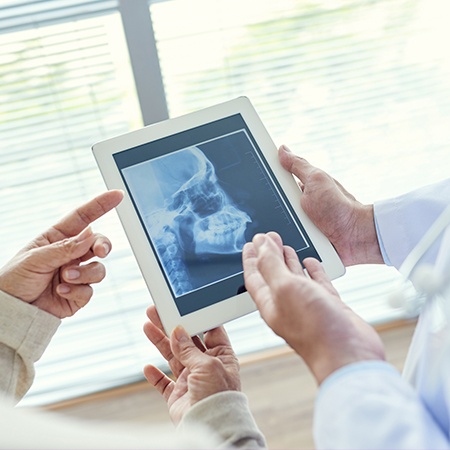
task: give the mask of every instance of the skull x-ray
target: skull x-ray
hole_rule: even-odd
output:
[[[172,180],[177,180],[173,187],[180,182],[184,183],[174,192],[168,194],[164,212],[155,212],[161,217],[167,217],[170,222],[174,222],[183,248],[187,249],[197,255],[217,253],[222,254],[239,253],[246,241],[244,235],[247,224],[251,222],[250,216],[236,206],[233,201],[221,187],[216,176],[214,167],[204,154],[196,146],[180,151],[180,155],[174,154],[170,155],[164,165],[169,164],[171,168]],[[172,166],[170,159],[174,157],[178,158]],[[161,172],[164,177],[165,166]],[[155,238],[159,230],[155,230]],[[156,165],[156,169],[160,168]]]
[[[144,224],[175,295],[180,296],[221,279],[234,275],[242,271],[241,260],[241,251],[245,243],[252,238],[254,233],[246,233],[253,221],[249,213],[239,200],[239,193],[233,185],[224,186],[217,174],[213,163],[198,146],[191,146],[125,169],[124,174],[141,215]],[[219,171],[231,171],[242,162],[237,152],[232,153],[228,152],[226,164],[221,164]],[[234,199],[229,193],[234,193]]]
[[[159,141],[152,142],[115,156],[128,191],[182,316],[237,294],[244,289],[241,254],[243,246],[258,232],[276,231],[281,234],[285,243],[306,256],[317,255],[304,236],[301,226],[294,218],[248,132],[242,124],[242,117],[233,117],[207,127],[202,127]]]
[[[220,185],[213,164],[198,147],[190,147],[152,160],[126,170],[126,176],[130,178],[135,200],[141,212],[146,227],[176,296],[180,296],[215,280],[214,270],[205,271],[205,265],[213,263],[215,255],[234,255],[236,260],[240,260],[240,253],[246,241],[245,233],[248,225],[252,220],[248,213],[240,208]],[[234,270],[240,270],[239,263]]]

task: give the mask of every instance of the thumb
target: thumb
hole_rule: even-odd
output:
[[[171,343],[172,353],[174,354],[175,358],[179,360],[181,364],[191,372],[202,363],[207,356],[198,348],[184,328],[179,324],[173,331],[171,337]]]
[[[310,175],[311,171],[315,169],[308,161],[301,157],[291,152],[289,148],[284,145],[280,146],[278,153],[279,160],[284,169],[294,175],[303,182],[305,182],[305,179]]]
[[[34,249],[30,255],[28,262],[34,266],[37,270],[55,270],[68,263],[73,260],[80,258],[88,252],[95,240],[95,236],[91,228],[88,227],[77,235],[63,240]]]

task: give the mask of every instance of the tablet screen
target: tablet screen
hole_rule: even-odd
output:
[[[245,291],[241,255],[243,245],[257,233],[276,231],[282,236],[284,243],[294,248],[301,260],[309,256],[320,258],[275,178],[241,114],[236,114],[228,117],[113,154],[113,156],[148,239],[153,249],[181,316],[194,312]]]

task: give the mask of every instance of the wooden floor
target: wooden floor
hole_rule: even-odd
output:
[[[241,371],[243,390],[248,396],[251,409],[260,428],[265,435],[270,449],[310,449],[314,447],[311,433],[313,405],[316,393],[316,385],[308,370],[303,363],[288,347],[245,358],[241,362]],[[148,423],[166,423],[170,421],[165,404],[157,392],[146,383],[140,383],[130,386],[53,406],[49,408],[76,417]],[[390,327],[379,331],[386,345],[387,359],[398,368],[402,368],[415,324],[403,324],[402,326]]]

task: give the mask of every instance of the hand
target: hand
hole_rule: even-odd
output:
[[[123,197],[122,191],[112,190],[102,194],[68,214],[62,220],[32,241],[0,270],[0,290],[37,307],[59,318],[71,316],[88,303],[92,295],[91,283],[101,282],[105,275],[105,267],[98,262],[80,265],[94,257],[105,258],[111,249],[111,242],[103,235],[93,233],[88,225],[118,205]]]
[[[243,251],[244,278],[246,287],[256,304],[263,319],[274,332],[285,340],[305,361],[319,384],[334,371],[348,364],[365,360],[384,360],[384,346],[375,330],[343,303],[324,271],[321,265],[316,259],[308,258],[303,261],[310,277],[306,276],[294,250],[283,245],[279,235],[272,232],[265,235],[259,234],[254,237],[253,242],[245,245]]]
[[[204,343],[197,337],[191,338],[181,326],[176,327],[170,339],[165,334],[155,306],[150,306],[147,311],[147,316],[151,320],[144,325],[144,331],[148,338],[157,348],[161,354],[168,362],[176,381],[170,378],[155,366],[149,365],[144,368],[144,374],[149,383],[156,388],[166,401],[169,409],[169,413],[174,423],[178,423],[184,416],[191,406],[203,399],[220,392],[232,390],[240,391],[239,363],[223,327],[219,327],[206,332],[204,336]]]
[[[380,250],[375,228],[373,206],[360,204],[351,194],[347,192],[341,184],[323,171],[311,165],[304,159],[291,153],[286,146],[281,146],[279,150],[279,159],[283,167],[297,177],[303,194],[300,199],[302,208],[314,223],[332,243],[345,266],[374,263],[380,264],[384,262]]]

